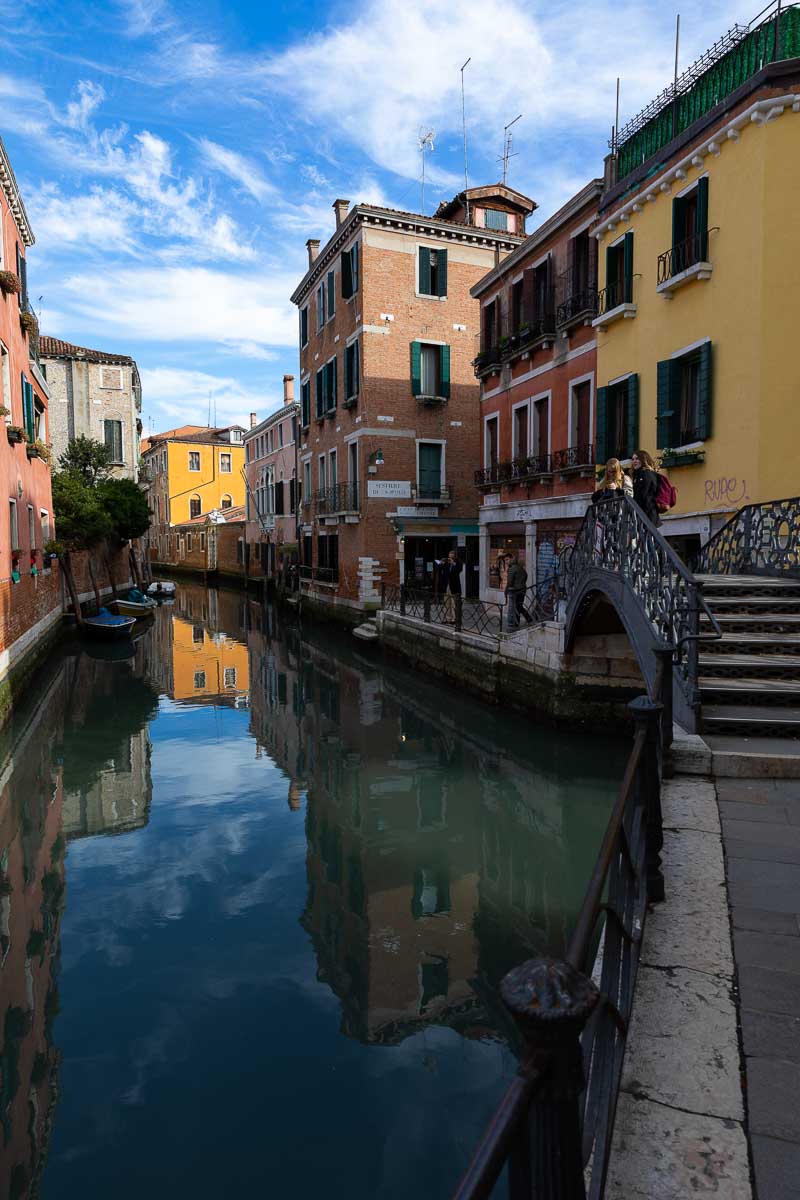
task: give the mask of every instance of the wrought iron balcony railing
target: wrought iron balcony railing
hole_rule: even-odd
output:
[[[662,284],[687,270],[693,265],[707,261],[708,249],[708,229],[696,232],[681,242],[673,246],[658,257],[658,264],[657,283]]]
[[[552,470],[556,472],[564,472],[593,467],[595,462],[594,446],[590,444],[584,444],[556,451],[551,454]]]
[[[597,292],[596,317],[604,316],[624,303],[632,303],[632,295],[627,293],[624,284],[619,281],[608,285]]]
[[[564,326],[583,318],[589,319],[597,315],[598,293],[596,286],[589,286],[583,289],[572,292],[558,307],[556,315],[556,321],[559,326]]]
[[[475,483],[478,487],[502,484],[511,484],[550,474],[552,470],[550,454],[542,454],[515,458],[510,460],[495,463],[486,468],[475,472]]]
[[[313,499],[315,511],[318,516],[329,515],[360,511],[358,482],[341,482],[316,492]]]
[[[445,505],[451,502],[453,494],[452,486],[448,484],[437,487],[423,484],[412,486],[412,500],[420,505],[431,504]]]

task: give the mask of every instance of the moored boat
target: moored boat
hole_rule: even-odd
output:
[[[148,596],[153,597],[157,600],[175,597],[176,586],[174,582],[163,580],[155,580],[149,586],[147,590]]]
[[[136,623],[136,618],[112,613],[103,607],[97,614],[83,619],[83,629],[89,636],[102,639],[112,639],[128,637]]]

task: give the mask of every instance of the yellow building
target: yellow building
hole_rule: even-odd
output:
[[[667,472],[678,493],[678,503],[665,518],[662,532],[691,552],[744,503],[797,495],[800,415],[794,342],[800,293],[800,223],[795,214],[800,185],[800,58],[800,16],[800,9],[785,10],[776,50],[774,18],[746,34],[736,31],[714,49],[705,70],[679,80],[678,99],[658,109],[658,100],[621,133],[616,151],[607,161],[612,184],[602,200],[597,226],[600,294],[596,320],[597,368],[596,456],[599,464],[614,455],[625,461],[637,447],[648,450]]]
[[[207,702],[212,700],[233,705],[246,704],[249,696],[249,663],[247,646],[221,633],[211,633],[206,625],[174,617],[172,649],[172,698],[178,701]]]
[[[142,442],[142,479],[147,485],[154,526],[151,530],[151,541],[166,536],[170,527],[182,524],[194,517],[233,507],[241,507],[245,504],[243,427],[235,425],[223,428],[187,426],[151,436]]]

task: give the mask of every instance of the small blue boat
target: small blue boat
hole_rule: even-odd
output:
[[[101,608],[98,613],[90,617],[84,617],[84,628],[90,636],[107,640],[128,637],[136,623],[136,618],[114,614],[105,608]]]

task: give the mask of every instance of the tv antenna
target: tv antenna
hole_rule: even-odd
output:
[[[418,140],[418,144],[422,160],[421,191],[421,212],[424,213],[425,203],[425,153],[434,151],[434,146],[435,130],[430,130],[423,132],[424,127],[421,127]]]
[[[498,156],[497,161],[503,163],[503,185],[507,183],[509,161],[511,157],[516,157],[519,152],[512,152],[513,136],[510,132],[512,126],[522,117],[521,113],[504,127],[503,152],[501,156]]]

